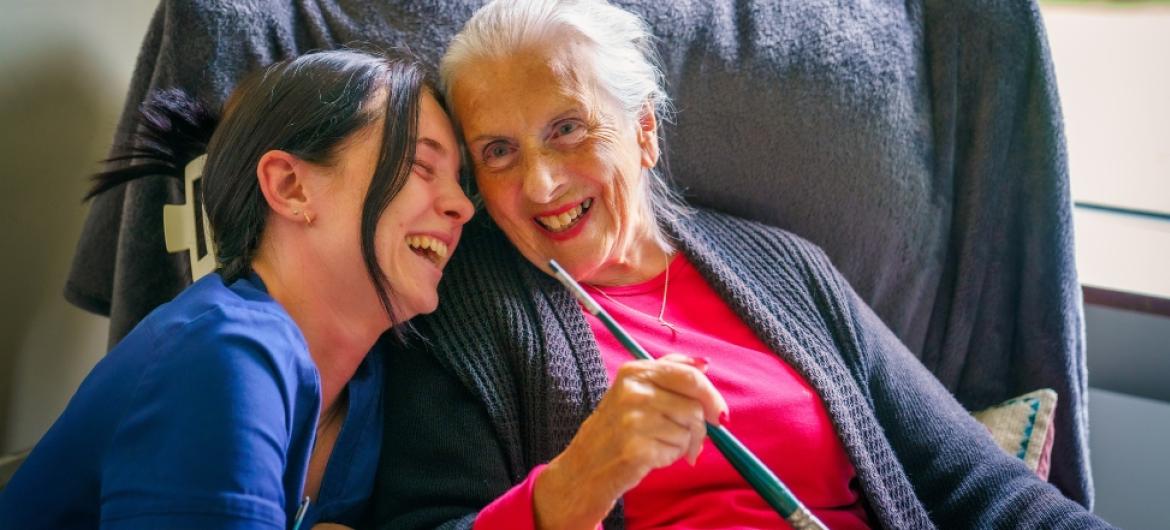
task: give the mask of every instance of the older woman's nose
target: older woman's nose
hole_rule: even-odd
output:
[[[559,196],[565,180],[558,176],[559,172],[555,167],[540,159],[535,159],[526,164],[523,186],[523,192],[528,199],[535,203],[542,204],[550,202]]]

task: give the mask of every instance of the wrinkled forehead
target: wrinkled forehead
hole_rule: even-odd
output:
[[[604,100],[595,75],[584,56],[587,52],[580,44],[567,43],[557,46],[527,46],[503,55],[480,57],[464,68],[464,72],[453,80],[451,106],[455,119],[467,135],[474,131],[486,131],[519,121],[536,121],[552,109],[575,107],[586,113],[601,112],[601,104]]]

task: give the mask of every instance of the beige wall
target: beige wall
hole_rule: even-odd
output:
[[[1065,116],[1073,194],[1076,200],[1120,205],[1154,211],[1170,211],[1170,105],[1170,17],[1170,5],[1162,3],[1129,5],[1044,5],[1043,9]]]
[[[1170,61],[1170,4],[1127,5],[1043,5],[1065,117],[1073,195],[1079,201],[1121,204],[1137,209],[1170,210]],[[1090,393],[1090,446],[1096,490],[1096,513],[1112,523],[1127,530],[1167,528],[1163,496],[1170,474],[1170,462],[1163,449],[1170,441],[1170,395],[1165,380],[1170,363],[1170,318],[1088,305],[1085,316]],[[1079,209],[1075,211],[1079,276],[1085,284],[1170,297],[1170,278],[1165,274],[1170,248],[1170,222]]]
[[[32,446],[51,425],[83,378],[105,351],[106,321],[68,305],[60,295],[86,211],[80,200],[86,186],[84,176],[98,168],[96,161],[105,156],[121,108],[138,48],[158,0],[0,0],[0,250],[0,455]]]

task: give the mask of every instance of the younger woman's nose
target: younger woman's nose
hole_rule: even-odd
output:
[[[454,220],[462,224],[466,223],[471,218],[474,213],[474,206],[458,184],[453,183],[446,187],[437,201],[437,207],[441,214]]]

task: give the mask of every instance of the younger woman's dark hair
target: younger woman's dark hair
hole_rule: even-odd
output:
[[[360,230],[363,261],[384,309],[393,321],[389,282],[378,263],[373,243],[378,219],[410,175],[415,154],[420,97],[426,91],[442,103],[430,72],[415,60],[355,50],[335,50],[311,53],[274,64],[245,78],[230,96],[221,121],[203,105],[177,89],[153,93],[141,107],[141,131],[110,159],[118,167],[93,175],[94,183],[86,199],[125,183],[149,175],[167,175],[182,180],[187,163],[203,153],[208,153],[203,172],[202,197],[213,233],[219,273],[229,283],[248,273],[269,211],[254,172],[263,153],[280,149],[309,162],[326,165],[334,163],[338,148],[355,133],[383,117],[382,144],[375,172],[364,200]],[[371,103],[384,94],[385,106],[375,108]]]

